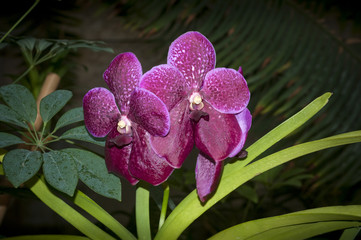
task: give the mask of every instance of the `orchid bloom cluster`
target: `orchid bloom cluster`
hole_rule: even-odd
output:
[[[108,170],[125,178],[132,184],[136,184],[140,179],[155,185],[160,184],[168,179],[174,169],[181,167],[194,145],[199,149],[196,166],[196,181],[198,196],[203,203],[217,187],[223,167],[223,160],[229,157],[234,157],[242,150],[253,119],[247,107],[250,96],[250,92],[241,71],[225,68],[215,68],[216,56],[213,46],[208,39],[198,32],[187,32],[176,39],[169,48],[167,63],[154,67],[143,75],[141,66],[135,55],[131,53],[124,53],[119,55],[113,60],[103,76],[110,90],[103,88],[94,88],[85,95],[83,103],[85,124],[89,132],[96,137],[107,137],[105,149],[105,158]]]

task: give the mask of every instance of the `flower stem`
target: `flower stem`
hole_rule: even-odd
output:
[[[149,207],[149,191],[144,183],[140,183],[136,191],[136,222],[138,238],[140,240],[150,240],[151,238],[150,224]]]
[[[0,39],[0,43],[3,42],[3,41],[17,26],[33,9],[39,2],[41,0],[36,0],[34,3],[21,18],[17,21],[5,35]]]
[[[169,185],[170,184],[166,183],[163,195],[163,199],[161,212],[159,221],[159,225],[158,229],[160,229],[162,226],[165,220],[167,211],[169,196]]]

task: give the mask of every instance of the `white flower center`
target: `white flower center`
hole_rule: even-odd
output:
[[[189,99],[190,105],[190,109],[193,110],[201,110],[204,106],[203,102],[202,101],[202,97],[198,92],[194,92],[190,97]]]
[[[126,116],[121,116],[121,118],[118,122],[117,127],[117,131],[121,134],[129,134],[131,131],[131,123]]]

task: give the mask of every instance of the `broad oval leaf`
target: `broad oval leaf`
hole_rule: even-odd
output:
[[[76,127],[69,130],[62,134],[60,138],[65,139],[79,140],[92,143],[103,147],[105,146],[105,140],[102,138],[96,138],[91,135],[87,130],[85,126],[84,125],[82,126]]]
[[[11,85],[6,85],[0,88],[0,95],[6,104],[19,115],[20,115],[23,120],[34,123],[37,115],[37,109],[35,100],[33,96],[27,88],[21,85],[15,84],[9,84]]]
[[[0,132],[0,148],[1,148],[17,144],[24,143],[26,143],[23,140],[18,137],[14,135],[2,132]]]
[[[9,152],[4,156],[3,165],[4,170],[5,174],[10,182],[16,187],[18,187],[25,182],[34,176],[38,172],[41,167],[42,161],[42,156],[40,152],[36,151],[31,151],[24,149],[16,149]]]
[[[51,151],[43,154],[43,162],[44,160],[43,169],[45,178],[48,183],[56,189],[69,195],[73,196],[75,190],[78,182],[78,178],[77,169],[75,164],[73,158],[64,152],[58,151]]]
[[[61,151],[66,153],[73,158],[76,164],[80,180],[86,184],[90,188],[94,191],[101,195],[121,201],[121,183],[119,178],[114,175],[109,173],[106,167],[104,159],[93,153],[84,150],[72,148],[68,148]]]
[[[7,106],[2,104],[0,104],[0,122],[2,122],[15,125],[23,128],[27,128],[28,127],[24,120],[23,120],[21,116]]]
[[[72,92],[67,90],[58,90],[54,92],[43,98],[40,103],[40,114],[44,122],[48,122],[54,115],[60,111],[71,98],[72,96]]]
[[[54,131],[55,131],[62,127],[84,120],[83,109],[82,107],[77,107],[79,108],[75,108],[68,111],[61,116],[57,122]]]

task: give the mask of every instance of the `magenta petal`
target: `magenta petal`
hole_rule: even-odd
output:
[[[237,120],[242,131],[242,135],[240,140],[238,144],[234,149],[229,156],[229,157],[233,157],[237,155],[242,149],[246,140],[248,133],[249,130],[251,126],[252,120],[252,116],[249,110],[246,108],[240,113],[236,115]]]
[[[148,90],[152,92],[162,100],[166,105],[169,111],[186,95],[184,78],[178,69],[170,65],[164,64],[154,67],[143,75],[140,82],[140,87]]]
[[[236,117],[232,114],[225,114],[221,113],[214,109],[208,103],[204,103],[203,111],[209,114],[209,120],[207,121],[202,118],[198,123],[194,124],[195,143],[198,149],[205,155],[217,161],[221,161],[228,157],[231,152],[236,148],[241,139],[242,135],[242,131],[240,127]]]
[[[170,131],[168,135],[164,137],[151,137],[151,144],[158,155],[165,157],[172,167],[177,168],[181,167],[184,161],[192,149],[194,144],[193,137],[193,132],[189,117],[188,118],[187,109],[188,101],[184,100],[177,104],[170,112],[170,116],[171,122]]]
[[[149,141],[150,135],[145,130],[138,126],[134,133],[133,146],[129,162],[129,170],[132,175],[137,178],[145,181],[153,185],[158,185],[166,181],[173,171],[174,169],[168,163],[165,158],[158,156],[154,151],[150,145]]]
[[[233,114],[239,113],[245,109],[248,104],[250,97],[250,93],[246,82],[242,75],[234,69],[221,68],[217,68],[207,73],[201,92],[203,95],[205,100],[211,104],[214,108],[220,112],[224,113]]]
[[[98,137],[105,137],[110,131],[117,123],[120,113],[115,101],[113,94],[108,90],[104,88],[93,88],[84,96],[83,101],[84,119],[85,125],[88,130],[93,136]]]
[[[223,166],[223,162],[215,162],[207,158],[201,154],[199,154],[197,160],[196,168],[195,172],[196,176],[196,180],[197,192],[199,197],[202,202],[205,202],[211,193],[213,193],[216,188],[217,188],[220,178]]]
[[[130,155],[132,150],[132,144],[127,145],[120,148],[115,145],[109,141],[109,139],[113,139],[120,135],[116,129],[115,127],[110,133],[107,138],[105,150],[105,159],[108,170],[109,171],[114,173],[125,178],[133,185],[135,185],[138,181],[138,179],[134,178],[129,172],[128,168]]]
[[[169,113],[166,106],[158,97],[148,90],[144,89],[136,88],[130,98],[130,107],[128,116],[130,120],[140,125],[152,135],[157,136],[164,136],[168,133],[170,128],[170,124]]]
[[[171,45],[169,49],[168,55],[168,59],[167,63],[174,66],[178,68],[183,75],[186,81],[188,88],[197,90],[201,87],[207,73],[215,67],[216,57],[214,48],[210,41],[204,36],[198,32],[187,32],[176,39]]]
[[[114,95],[118,105],[120,107],[122,114],[127,115],[129,108],[129,99],[131,94],[136,87],[138,87],[140,79],[142,75],[142,68],[140,63],[136,56],[132,53],[129,52],[120,54],[113,59],[109,66],[104,73],[103,77],[109,88]]]

